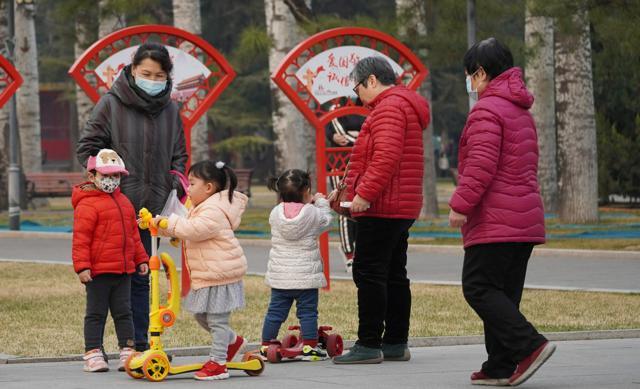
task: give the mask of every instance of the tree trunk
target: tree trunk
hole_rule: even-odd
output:
[[[17,93],[17,115],[20,137],[21,154],[23,171],[28,172],[38,172],[42,170],[42,157],[41,138],[39,92],[38,63],[35,28],[35,4],[16,5],[15,16],[15,65],[25,81]]]
[[[75,86],[76,94],[76,116],[77,118],[76,125],[71,127],[70,136],[70,140],[72,147],[72,153],[74,156],[72,159],[72,170],[79,171],[82,169],[78,160],[75,156],[75,152],[77,145],[80,130],[84,128],[90,117],[93,106],[93,102],[76,82]],[[89,28],[90,22],[86,14],[80,13],[76,15],[75,28],[75,38],[74,49],[75,58],[79,58],[89,46]]]
[[[596,222],[598,218],[598,191],[596,127],[595,121],[591,49],[588,13],[584,5],[572,18],[573,25],[572,31],[558,31],[555,44],[556,68],[557,133],[558,139],[559,187],[559,213],[562,221],[572,223],[581,223]]]
[[[477,21],[476,18],[476,0],[467,0],[467,47],[469,48],[475,44],[476,42]],[[470,98],[469,96],[469,109],[470,111],[475,101]]]
[[[424,161],[423,190],[424,198],[420,218],[425,219],[438,218],[437,180],[433,142],[433,116],[430,123],[423,133]],[[396,11],[399,21],[399,35],[404,39],[418,43],[412,46],[417,47],[424,47],[424,45],[417,42],[425,41],[427,36],[426,15],[424,7],[424,2],[419,0],[396,0]],[[432,97],[431,92],[432,88],[431,81],[431,77],[427,77],[418,90],[418,92],[426,98],[431,106]],[[427,63],[428,54],[427,49],[423,48],[417,50],[418,55],[423,62]]]
[[[10,104],[8,101],[4,106],[0,108],[0,210],[6,210],[8,206],[8,173],[9,161],[8,157],[9,153],[9,110]],[[5,43],[9,33],[8,28],[8,1],[0,1],[0,52],[6,53],[6,48]]]
[[[202,31],[200,5],[200,0],[173,0],[173,12],[174,26],[197,35],[201,35]],[[210,147],[208,143],[208,128],[207,124],[208,116],[205,112],[191,130],[191,158],[192,162],[196,162],[210,158]],[[186,46],[181,49],[189,49]]]
[[[270,85],[272,98],[272,113],[273,129],[275,136],[275,150],[276,168],[278,172],[292,168],[315,171],[315,146],[314,131],[297,109],[272,81]],[[269,55],[269,69],[272,74],[287,53],[305,38],[305,34],[297,24],[293,14],[283,0],[265,0],[265,11],[267,31],[272,43]],[[306,0],[308,6],[310,1]]]
[[[100,0],[99,5],[99,16],[98,35],[98,39],[103,38],[111,33],[120,29],[126,26],[126,21],[123,13],[118,10],[110,0]]]
[[[531,16],[530,7],[534,4],[528,0],[525,21],[525,43],[528,55],[525,70],[526,81],[528,89],[535,96],[535,101],[531,111],[537,127],[539,151],[538,178],[546,212],[555,213],[557,209],[558,197],[558,186],[555,107],[554,70],[554,25],[552,17],[540,16]]]

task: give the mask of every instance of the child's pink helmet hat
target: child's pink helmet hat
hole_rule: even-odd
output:
[[[96,156],[89,156],[87,163],[87,171],[95,170],[102,174],[111,174],[120,173],[126,175],[130,173],[126,170],[125,165],[121,157],[112,149],[101,149]]]

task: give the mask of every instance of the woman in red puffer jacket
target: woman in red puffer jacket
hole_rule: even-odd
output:
[[[516,386],[528,379],[551,355],[555,349],[527,320],[519,310],[528,261],[534,245],[545,242],[544,213],[537,179],[538,149],[535,123],[529,111],[534,99],[525,86],[520,69],[513,67],[513,60],[510,50],[493,37],[471,46],[464,58],[468,94],[477,102],[471,109],[460,140],[459,153],[459,183],[449,203],[451,209],[449,218],[451,226],[462,228],[465,253],[462,278],[463,293],[467,301],[484,322],[485,340],[488,357],[481,370],[471,374],[471,384]]]
[[[401,85],[395,85],[396,77],[391,66],[384,57],[363,58],[356,65],[350,76],[355,85],[354,90],[371,111],[364,123],[352,151],[346,183],[352,200],[351,211],[356,220],[356,249],[352,272],[354,281],[358,289],[358,310],[359,318],[358,339],[355,346],[347,354],[334,358],[334,363],[341,364],[366,363],[380,363],[383,359],[409,361],[410,354],[407,344],[411,306],[411,293],[406,269],[409,229],[419,215],[422,204],[423,160],[422,134],[429,122],[429,109],[426,101],[423,97]]]

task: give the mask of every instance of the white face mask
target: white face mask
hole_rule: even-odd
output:
[[[150,80],[139,76],[135,78],[135,84],[144,91],[151,96],[155,96],[161,93],[165,89],[167,84],[167,80],[157,81]]]
[[[473,91],[472,87],[471,76],[467,74],[466,79],[466,89],[469,96],[473,103],[477,102],[478,98],[478,94],[477,89]]]
[[[478,95],[477,88],[473,91],[472,82],[472,77],[481,69],[477,69],[472,75],[467,75],[466,78],[466,89],[468,94],[471,101],[471,105],[474,106],[478,99]]]
[[[95,183],[98,189],[106,193],[113,193],[117,189],[120,184],[120,176],[103,176],[96,179]]]

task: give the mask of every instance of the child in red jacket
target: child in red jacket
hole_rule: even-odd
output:
[[[97,156],[88,158],[87,167],[89,182],[74,187],[72,194],[72,202],[74,209],[74,219],[72,255],[74,268],[81,282],[85,285],[87,296],[84,330],[85,343],[84,370],[88,372],[101,372],[108,371],[108,364],[104,357],[102,340],[107,315],[110,310],[114,322],[120,349],[120,362],[117,370],[123,371],[125,361],[134,350],[134,332],[130,299],[131,275],[136,271],[142,275],[148,273],[148,257],[140,240],[135,211],[131,203],[120,191],[119,186],[121,174],[129,175],[122,160],[115,151],[108,149],[101,149]]]

